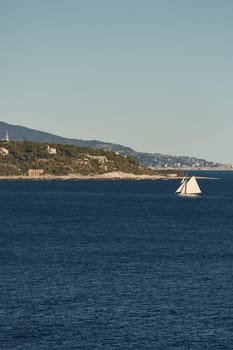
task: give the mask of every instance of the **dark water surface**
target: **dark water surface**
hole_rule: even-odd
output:
[[[0,349],[6,350],[89,349],[141,349],[232,349],[233,339],[233,172],[218,172],[219,180],[199,180],[204,194],[198,198],[181,198],[173,194],[179,181],[102,181],[0,182],[0,265]]]

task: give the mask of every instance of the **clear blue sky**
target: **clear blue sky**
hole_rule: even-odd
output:
[[[0,0],[0,120],[14,124],[18,124],[58,134],[64,136],[85,139],[95,139],[124,144],[140,151],[155,152],[202,157],[211,160],[233,163],[232,145],[233,141],[233,43],[233,0],[227,0],[19,0]]]

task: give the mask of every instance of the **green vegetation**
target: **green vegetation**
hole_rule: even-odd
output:
[[[72,174],[93,175],[107,173],[105,172],[119,171],[127,173],[132,173],[138,175],[143,174],[154,175],[153,171],[144,166],[140,165],[137,161],[132,158],[128,157],[108,151],[97,150],[69,145],[56,144],[48,146],[56,148],[56,154],[49,154],[48,149],[47,150],[48,144],[28,141],[22,142],[1,142],[0,147],[6,148],[9,152],[9,154],[0,154],[0,176],[23,175],[27,175],[29,169],[43,169],[45,174],[55,175],[59,175],[59,176]]]

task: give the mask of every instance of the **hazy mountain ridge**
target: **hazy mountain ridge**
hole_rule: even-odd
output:
[[[174,156],[157,153],[148,153],[138,152],[129,147],[117,144],[95,140],[84,140],[67,138],[46,132],[33,129],[22,126],[8,124],[4,122],[0,122],[0,138],[3,139],[5,135],[6,131],[8,131],[10,140],[15,141],[33,141],[42,143],[45,142],[49,143],[75,145],[81,147],[86,147],[96,149],[101,149],[105,151],[111,151],[132,157],[144,165],[155,168],[192,168],[196,169],[203,168],[215,168],[224,167],[223,164],[210,161],[194,157],[186,156]]]

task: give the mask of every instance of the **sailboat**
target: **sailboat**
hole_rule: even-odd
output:
[[[200,188],[198,184],[195,176],[190,177],[192,178],[183,178],[179,186],[176,191],[179,195],[196,195],[201,193],[201,192]]]

